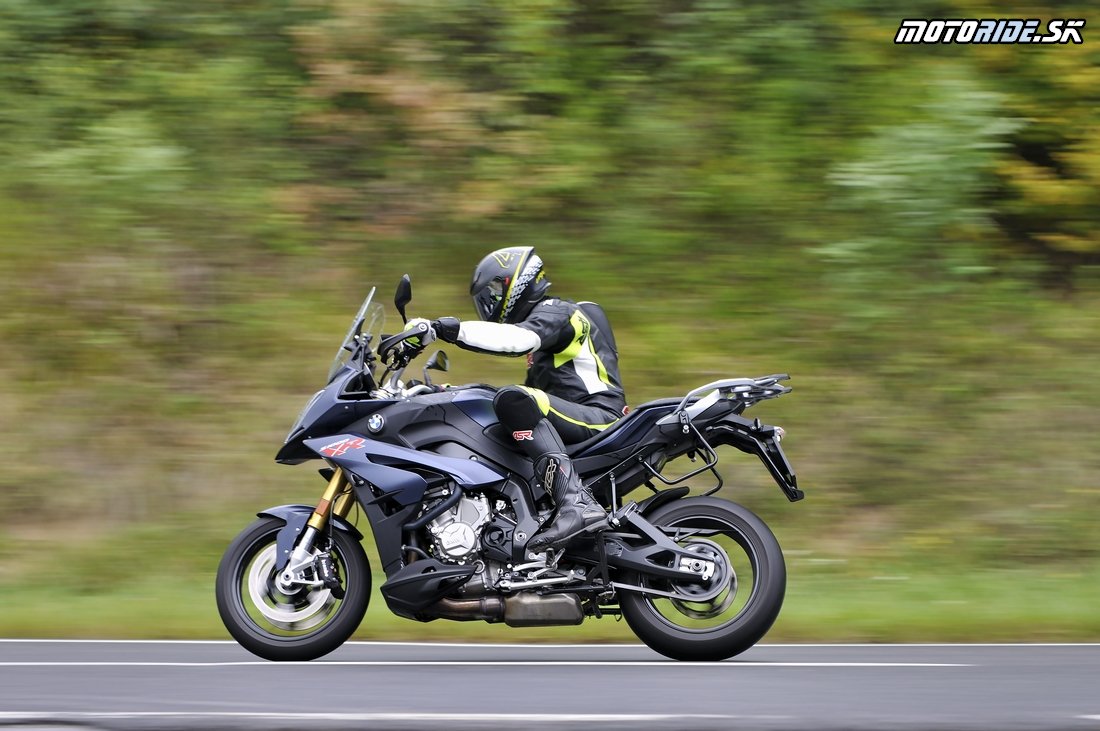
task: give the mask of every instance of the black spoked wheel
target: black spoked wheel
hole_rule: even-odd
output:
[[[727,659],[750,648],[764,636],[778,616],[784,598],[786,578],[782,551],[773,533],[760,518],[742,506],[722,499],[699,497],[680,500],[659,509],[646,517],[686,550],[698,556],[698,560],[681,559],[681,568],[692,572],[683,582],[636,575],[629,580],[656,593],[622,592],[620,602],[625,619],[638,637],[654,650],[673,659],[703,661]]]
[[[360,543],[353,536],[335,531],[328,551],[335,571],[344,589],[344,598],[339,598],[326,586],[308,586],[284,587],[278,582],[276,560],[276,537],[284,522],[274,518],[261,518],[239,534],[226,551],[219,566],[216,582],[217,605],[223,622],[230,633],[243,647],[263,658],[280,661],[311,660],[329,653],[345,642],[357,629],[367,609],[370,593],[371,575],[368,560]]]

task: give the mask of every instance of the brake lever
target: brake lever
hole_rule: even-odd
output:
[[[416,328],[403,331],[394,335],[389,336],[383,339],[379,346],[379,353],[384,359],[393,354],[397,354],[399,346],[406,343],[406,341],[414,337],[419,337],[425,334],[428,329],[427,323],[422,323]],[[408,360],[410,360],[425,349],[426,345],[422,344],[421,346],[406,346],[411,353]]]

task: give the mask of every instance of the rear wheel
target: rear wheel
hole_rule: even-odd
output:
[[[661,507],[646,518],[671,537],[682,548],[699,556],[700,573],[681,582],[635,575],[629,581],[669,596],[623,591],[620,600],[623,615],[634,633],[652,649],[674,659],[704,661],[724,659],[748,650],[766,634],[779,614],[785,593],[786,572],[781,549],[773,533],[761,519],[746,508],[725,500],[702,497],[683,499]]]
[[[370,593],[371,575],[368,560],[359,541],[344,532],[334,532],[328,551],[337,576],[344,588],[344,598],[338,598],[325,586],[284,587],[279,584],[276,557],[276,536],[285,523],[277,518],[261,518],[246,529],[230,544],[219,566],[216,582],[217,605],[223,622],[230,633],[241,645],[256,655],[270,660],[291,661],[311,660],[331,652],[345,642],[359,626],[367,609]]]

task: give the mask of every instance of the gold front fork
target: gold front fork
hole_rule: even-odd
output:
[[[307,524],[310,527],[319,532],[324,530],[330,517],[334,515],[339,518],[346,518],[353,502],[351,487],[343,470],[337,467],[323,494]]]
[[[342,518],[346,517],[352,503],[351,487],[342,469],[337,467],[314,511],[307,522],[307,527],[298,541],[285,567],[277,580],[280,589],[292,594],[297,585],[299,572],[315,562],[311,553],[316,536],[325,530],[332,515]]]

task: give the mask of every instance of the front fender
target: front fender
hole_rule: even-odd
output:
[[[314,511],[313,507],[302,504],[293,504],[273,507],[259,512],[258,517],[270,517],[285,521],[285,524],[276,537],[276,542],[278,561],[278,569],[282,570],[290,556],[296,542]],[[361,541],[363,537],[362,533],[353,525],[342,518],[330,515],[329,519],[336,529],[353,536],[356,540]]]

